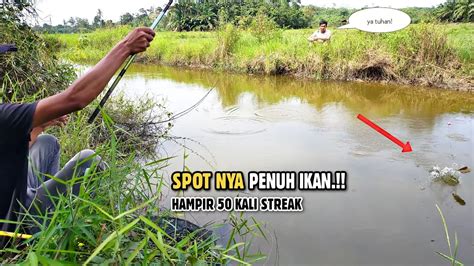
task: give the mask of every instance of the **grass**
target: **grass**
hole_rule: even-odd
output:
[[[450,44],[454,47],[459,56],[463,62],[470,63],[472,64],[474,61],[474,55],[472,51],[474,50],[474,27],[472,22],[468,24],[455,24],[447,26],[448,36],[448,40]]]
[[[267,38],[258,38],[252,32],[226,26],[218,32],[159,32],[148,52],[139,57],[142,62],[157,63],[181,66],[208,68],[254,74],[285,74],[300,77],[328,80],[365,80],[388,81],[409,84],[420,84],[439,87],[472,89],[468,81],[472,79],[474,62],[471,52],[474,47],[471,36],[474,29],[473,23],[444,26],[423,24],[412,25],[406,29],[394,33],[378,34],[367,33],[356,30],[344,30],[332,29],[334,33],[332,43],[309,45],[306,38],[312,33],[313,29],[295,30],[277,30]],[[51,42],[55,44],[60,51],[60,57],[77,62],[96,62],[131,29],[124,27],[111,29],[105,29],[82,35],[78,34],[66,35],[47,35]]]
[[[446,240],[448,246],[449,252],[449,256],[441,252],[435,252],[439,255],[450,262],[452,266],[457,266],[455,265],[463,266],[464,264],[457,259],[458,245],[458,240],[456,232],[454,234],[454,251],[453,249],[446,221],[442,211],[441,211],[440,207],[436,204],[436,207],[441,218],[445,234]]]
[[[253,237],[265,237],[260,224],[253,219],[248,219],[231,213],[227,222],[233,227],[227,245],[221,246],[215,242],[216,237],[207,238],[199,237],[199,231],[180,238],[175,235],[161,219],[173,216],[171,212],[160,208],[163,204],[162,191],[167,186],[166,177],[162,175],[162,168],[166,166],[170,158],[162,158],[143,164],[136,163],[136,153],[131,153],[125,158],[119,154],[119,142],[115,133],[117,129],[110,117],[105,115],[104,124],[111,132],[111,140],[97,148],[97,153],[109,164],[109,168],[103,172],[90,171],[84,176],[76,178],[69,183],[82,181],[80,191],[77,196],[72,193],[60,196],[56,201],[56,207],[54,212],[42,215],[34,215],[26,211],[22,224],[27,225],[35,225],[41,230],[28,240],[13,239],[9,248],[0,251],[3,263],[26,263],[34,265],[75,264],[151,264],[155,263],[174,264],[224,264],[237,263],[245,265],[266,258],[262,253],[253,254],[249,251]],[[71,121],[70,127],[85,125],[79,120]],[[81,134],[71,134],[72,138]]]
[[[155,148],[168,138],[172,124],[158,125],[154,122],[161,121],[171,116],[161,103],[145,98],[137,102],[118,96],[109,100],[104,118],[91,125],[86,121],[94,105],[85,110],[72,114],[66,128],[51,132],[58,137],[62,147],[61,162],[67,161],[78,151],[92,147],[110,165],[104,172],[89,171],[83,176],[78,176],[69,182],[71,188],[73,182],[82,181],[79,194],[68,193],[56,199],[54,211],[38,215],[25,209],[21,225],[37,227],[40,231],[27,240],[11,238],[8,246],[0,249],[0,264],[63,265],[96,264],[228,264],[232,262],[247,264],[264,259],[265,255],[249,253],[253,237],[262,237],[263,232],[260,223],[231,213],[226,223],[232,226],[231,237],[225,246],[216,244],[215,238],[203,238],[196,232],[180,237],[165,219],[176,214],[163,209],[162,191],[168,185],[162,169],[167,166],[170,158],[160,157]],[[17,53],[0,55],[0,102],[32,102],[63,90],[76,78],[73,66],[58,59],[51,51],[58,43],[53,39],[37,35],[23,20],[19,10],[0,9],[0,23],[2,28],[0,43],[16,43],[19,49]],[[114,45],[105,31],[101,37],[90,40],[85,37],[69,40],[85,50],[92,45]],[[129,29],[118,29],[118,35],[125,34]],[[94,52],[99,56],[103,51],[89,49]],[[1,219],[0,223],[12,223]]]

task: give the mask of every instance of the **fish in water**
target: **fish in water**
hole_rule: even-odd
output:
[[[465,166],[465,167],[460,168],[457,170],[461,173],[465,174],[471,172],[471,169],[469,167]]]
[[[456,201],[457,202],[461,205],[463,206],[467,204],[466,203],[460,196],[453,192],[452,195]]]

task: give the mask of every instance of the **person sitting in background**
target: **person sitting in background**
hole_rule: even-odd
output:
[[[328,25],[327,21],[323,20],[321,20],[319,24],[319,28],[318,31],[314,32],[308,39],[311,43],[318,42],[325,42],[330,40],[332,35],[331,31],[327,29],[327,25]]]

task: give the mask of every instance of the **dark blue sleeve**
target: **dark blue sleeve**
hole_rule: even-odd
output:
[[[33,119],[35,112],[37,103],[19,104],[0,104],[0,130],[4,134],[11,135],[24,136],[30,133],[31,129],[32,129]]]

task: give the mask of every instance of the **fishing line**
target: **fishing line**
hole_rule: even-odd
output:
[[[202,98],[193,105],[190,107],[172,116],[168,119],[161,121],[156,122],[156,124],[166,123],[180,118],[188,114],[189,113],[203,102],[207,97],[214,89],[215,88],[211,88]]]

